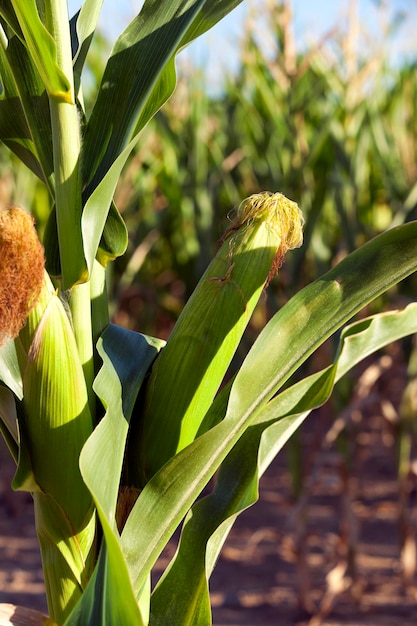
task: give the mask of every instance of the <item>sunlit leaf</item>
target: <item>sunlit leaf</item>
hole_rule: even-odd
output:
[[[35,0],[11,0],[30,55],[36,67],[47,92],[50,97],[63,102],[71,102],[70,85],[67,78],[57,64],[56,47],[55,42],[43,23],[40,18]]]
[[[336,382],[360,361],[389,343],[417,331],[417,304],[412,303],[403,311],[393,311],[371,317],[346,327],[341,336],[340,344],[334,364],[302,380],[275,398],[260,411],[253,422],[222,464],[213,492],[195,505],[185,520],[178,551],[152,596],[151,611],[151,626],[168,622],[185,624],[198,623],[198,616],[204,611],[209,624],[210,606],[207,581],[214,567],[218,554],[237,515],[257,500],[259,479],[289,438],[314,408],[324,403],[329,397]]]
[[[146,0],[139,14],[117,40],[105,70],[98,96],[85,132],[83,166],[85,179],[88,184],[82,225],[86,260],[90,271],[97,251],[108,212],[121,171],[137,141],[142,128],[170,96],[175,88],[176,78],[174,60],[177,52],[197,35],[206,31],[237,5],[242,0],[225,0],[214,2],[203,0],[174,1],[162,4],[156,0]],[[129,72],[124,71],[126,67],[130,68]]]
[[[81,79],[81,74],[93,37],[96,28],[102,5],[102,0],[84,0],[80,9],[70,22],[74,72],[75,92],[78,93]]]
[[[23,392],[22,381],[15,342],[11,339],[0,346],[0,378],[9,389],[21,400],[23,396]]]
[[[75,529],[63,508],[52,497],[38,491],[33,494],[36,530],[41,550],[43,568],[50,615],[58,624],[62,624],[83,594],[96,560],[95,546],[96,542],[96,518],[93,506],[88,509],[80,527]]]
[[[417,223],[411,223],[379,236],[347,257],[332,270],[297,294],[275,315],[262,332],[244,362],[232,386],[225,419],[199,438],[168,462],[143,489],[128,519],[122,534],[122,544],[138,594],[162,549],[200,492],[236,443],[278,389],[321,343],[351,318],[354,314],[384,291],[417,269]],[[135,532],[141,527],[140,536]]]
[[[26,48],[18,36],[10,32],[4,46],[0,44],[0,72],[2,88],[0,99],[0,139],[41,179],[49,186],[52,186],[51,176],[53,168],[52,163],[52,147],[50,122],[49,101],[42,82]]]
[[[16,403],[13,395],[9,389],[0,385],[0,430],[9,449],[16,463],[18,460],[18,441],[17,420]]]

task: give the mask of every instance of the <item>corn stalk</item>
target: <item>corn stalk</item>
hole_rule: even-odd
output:
[[[283,386],[324,341],[343,326],[366,305],[417,269],[417,226],[413,222],[382,234],[353,252],[323,276],[301,290],[266,324],[234,378],[222,384],[253,310],[290,249],[301,245],[303,220],[297,205],[278,192],[257,194],[240,203],[218,249],[167,342],[109,323],[105,269],[127,249],[127,229],[114,201],[117,181],[144,128],[175,89],[175,54],[232,10],[239,0],[146,1],[139,13],[113,44],[91,113],[85,110],[81,76],[102,3],[88,0],[70,22],[65,0],[11,0],[0,5],[2,97],[0,101],[0,138],[43,183],[48,194],[48,217],[40,246],[32,221],[23,208],[0,210],[0,341],[0,429],[17,464],[13,487],[32,492],[51,622],[61,625],[168,624],[211,624],[208,581],[217,556],[237,514],[255,500],[259,477],[291,434],[314,407],[326,400],[336,382],[353,364],[394,339],[416,331],[415,307],[370,318],[345,329],[332,365],[282,391]],[[183,534],[179,549],[156,589],[151,589],[150,575],[157,558],[183,519]],[[217,471],[218,477],[212,493],[201,501],[200,494]],[[294,57],[286,56],[287,72],[294,71]]]

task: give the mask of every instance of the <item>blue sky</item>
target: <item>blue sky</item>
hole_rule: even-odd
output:
[[[256,15],[262,0],[244,0],[236,9],[212,29],[182,53],[185,59],[189,59],[206,69],[211,84],[220,78],[224,70],[232,72],[237,62],[236,50],[246,18],[250,12]],[[388,43],[384,42],[385,50],[395,59],[408,55],[417,58],[417,42],[415,34],[415,25],[417,17],[417,0],[357,0],[361,22],[371,35],[370,40],[374,46],[381,36],[381,18],[392,22],[393,13],[403,12],[406,17],[394,38]],[[348,0],[292,0],[297,47],[301,49],[307,44],[318,40],[335,25],[342,25],[346,23]],[[140,10],[144,0],[104,0],[99,24],[110,40],[114,39]],[[71,14],[81,6],[81,0],[69,0],[69,8]],[[385,7],[384,13],[377,9],[377,4]]]

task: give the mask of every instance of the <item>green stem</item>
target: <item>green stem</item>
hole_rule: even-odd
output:
[[[75,103],[71,45],[69,28],[67,4],[66,0],[51,0],[45,3],[48,29],[54,37],[57,53],[57,63],[68,79],[71,89],[71,104],[50,98],[50,105],[53,142],[56,211],[62,275],[62,289],[73,288],[69,300],[77,345],[87,385],[91,411],[94,416],[94,396],[92,390],[92,384],[94,377],[93,352],[91,328],[91,307],[88,283],[82,284],[87,278],[87,273],[84,255],[81,226],[82,206],[80,163],[81,146],[79,122]]]
[[[55,192],[58,233],[62,274],[62,285],[64,290],[87,279],[87,271],[84,256],[81,226],[82,206],[80,164],[80,153],[81,147],[79,121],[75,101],[71,46],[67,5],[66,0],[51,0],[45,3],[48,24],[48,28],[55,40],[57,53],[57,64],[67,77],[71,86],[71,104],[59,101],[51,97],[50,102],[54,163],[55,182],[56,194]]]
[[[94,377],[94,369],[91,316],[90,288],[84,253],[81,227],[82,207],[82,186],[80,166],[81,141],[79,120],[75,101],[71,46],[67,0],[45,0],[46,25],[55,42],[57,64],[67,78],[70,85],[71,98],[69,103],[60,101],[52,95],[49,99],[52,132],[56,214],[62,276],[62,290],[70,290],[69,297],[74,333],[88,393],[88,402],[93,420],[95,415],[95,398],[92,388]],[[84,587],[85,563],[71,559],[74,538],[71,533],[77,533],[78,529],[69,533],[63,526],[63,520],[59,519],[54,525],[54,501],[42,499],[42,515],[37,509],[37,528],[47,584],[48,605],[52,615],[59,623],[63,622],[81,595]],[[94,540],[94,514],[88,528],[89,545],[86,553],[94,554],[89,548]],[[73,462],[78,465],[78,452]]]

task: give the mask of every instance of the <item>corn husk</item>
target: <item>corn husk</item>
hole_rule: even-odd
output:
[[[72,327],[64,306],[55,291],[46,273],[43,288],[37,303],[30,313],[25,327],[15,341],[18,347],[23,386],[23,411],[19,418],[19,457],[18,468],[13,481],[13,488],[33,492],[35,505],[35,520],[42,556],[49,607],[52,618],[61,624],[81,595],[87,583],[94,558],[95,534],[95,511],[91,496],[82,479],[79,467],[79,456],[83,445],[93,429],[92,417],[89,410],[87,389]]]
[[[176,324],[166,346],[156,359],[148,383],[139,426],[132,449],[133,455],[137,444],[140,450],[139,463],[133,460],[130,475],[137,481],[144,483],[172,456],[193,441],[201,423],[217,392],[236,350],[253,311],[265,286],[276,272],[287,250],[301,245],[303,220],[297,205],[280,194],[261,193],[250,197],[240,205],[228,230],[222,239],[220,248],[196,288]]]

